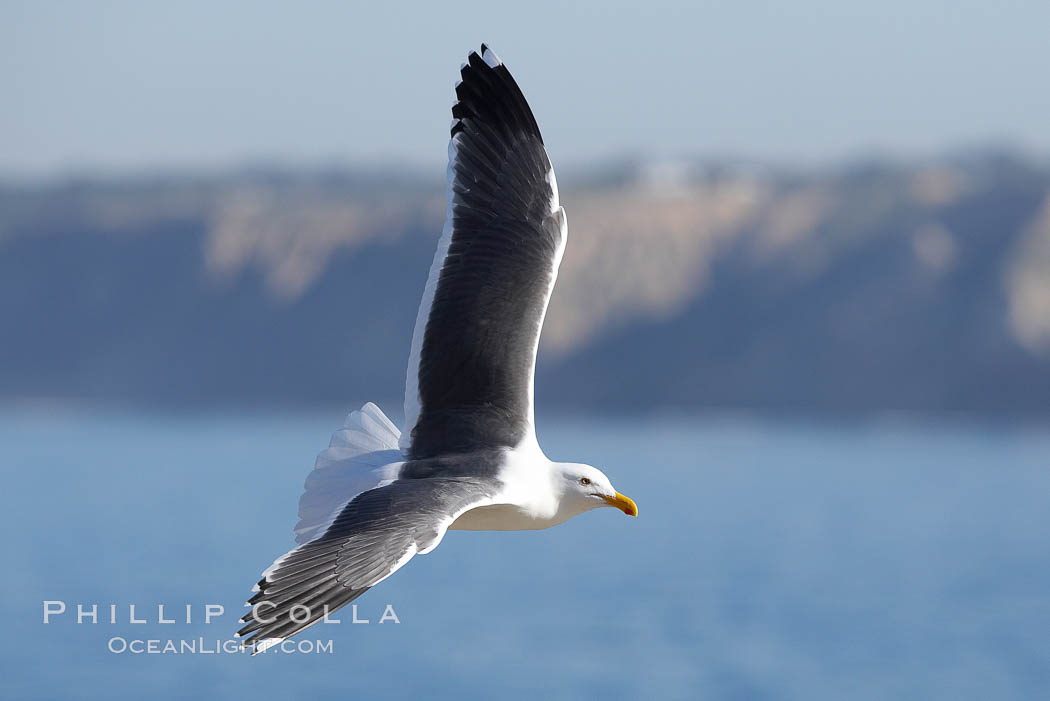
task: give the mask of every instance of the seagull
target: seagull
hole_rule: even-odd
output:
[[[295,532],[298,546],[273,562],[256,585],[237,636],[257,654],[314,624],[392,575],[414,556],[437,548],[447,530],[528,530],[549,528],[596,507],[613,507],[636,517],[635,501],[616,491],[606,474],[591,465],[549,461],[537,442],[534,418],[534,372],[540,333],[567,239],[567,217],[559,202],[557,182],[532,111],[508,69],[485,44],[463,64],[456,90],[447,172],[447,215],[415,322],[406,377],[403,432],[372,402],[351,413],[320,455],[306,481]]]

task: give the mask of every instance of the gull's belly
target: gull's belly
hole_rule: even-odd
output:
[[[566,519],[560,518],[550,518],[538,517],[513,504],[499,504],[475,508],[464,513],[449,526],[449,530],[534,530],[547,528],[560,523]]]

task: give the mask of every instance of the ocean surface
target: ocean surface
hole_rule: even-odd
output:
[[[713,416],[601,420],[542,416],[539,439],[551,458],[595,463],[640,506],[637,520],[603,508],[548,531],[501,534],[452,532],[432,554],[418,558],[358,601],[356,625],[347,609],[300,635],[306,647],[256,656],[221,651],[261,570],[290,547],[301,484],[342,416],[340,411],[282,415],[165,416],[38,410],[0,412],[3,533],[1,695],[17,699],[351,698],[711,699],[1050,699],[1050,429],[936,423],[905,418],[834,425]],[[67,610],[44,623],[44,601],[62,602]],[[77,604],[98,617],[77,623]],[[156,654],[130,651],[155,639]],[[208,605],[224,608],[205,624]],[[398,620],[379,621],[389,605]]]

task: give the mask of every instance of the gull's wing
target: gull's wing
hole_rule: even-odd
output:
[[[236,635],[249,636],[244,644],[256,646],[253,653],[260,652],[305,629],[358,597],[396,571],[417,553],[427,553],[439,544],[449,525],[467,510],[489,504],[498,487],[493,481],[479,478],[458,477],[398,480],[359,494],[342,509],[319,537],[289,552],[274,562],[256,586],[258,592],[247,602],[254,608],[240,620],[246,624]]]
[[[406,425],[398,446],[407,457],[415,459],[499,447],[515,447],[535,438],[533,416],[533,376],[540,332],[566,240],[566,217],[559,203],[556,181],[533,114],[512,76],[491,50],[482,45],[482,54],[472,53],[461,71],[449,148],[447,217],[416,320],[407,375],[405,403]]]

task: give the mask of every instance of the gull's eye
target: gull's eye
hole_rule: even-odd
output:
[[[586,486],[591,484],[591,479],[590,479],[586,477],[582,477],[580,480],[580,484]]]

